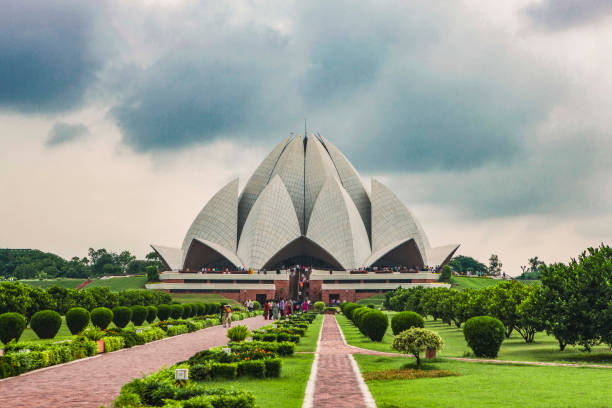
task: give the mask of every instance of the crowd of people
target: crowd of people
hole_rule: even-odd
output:
[[[276,320],[280,317],[286,316],[299,312],[307,313],[312,306],[308,298],[304,300],[296,300],[282,298],[281,300],[275,299],[266,301],[263,306],[264,315],[264,319]]]

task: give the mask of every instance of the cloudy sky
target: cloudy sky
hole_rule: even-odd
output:
[[[486,262],[491,253],[499,254],[505,271],[514,275],[535,255],[548,262],[566,261],[586,248],[612,239],[612,0],[423,1],[147,1],[5,0],[0,18],[0,247],[37,248],[67,257],[85,255],[89,246],[132,251],[143,257],[151,242],[178,247],[188,226],[204,203],[231,178],[240,177],[241,187],[264,156],[289,132],[302,132],[305,117],[309,128],[327,137],[345,153],[366,180],[375,177],[393,189],[417,215],[434,245],[461,242],[460,252]]]

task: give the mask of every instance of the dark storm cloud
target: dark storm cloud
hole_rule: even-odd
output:
[[[608,0],[545,0],[531,5],[525,9],[525,13],[537,24],[553,30],[560,30],[596,21],[611,14],[612,12],[612,1]]]
[[[54,0],[41,2],[15,0],[3,1],[0,12],[0,108],[24,112],[59,112],[76,107],[83,99],[84,93],[93,79],[100,62],[92,53],[89,45],[90,31],[94,21],[94,8],[102,6],[104,2],[83,2]]]
[[[47,139],[45,143],[47,147],[53,147],[74,141],[84,137],[90,132],[84,124],[73,124],[57,122],[50,131]]]
[[[277,87],[284,74],[281,58],[283,49],[286,45],[281,37],[267,29],[260,30],[248,28],[229,33],[211,47],[198,41],[186,43],[181,46],[184,51],[169,53],[147,69],[134,69],[126,73],[126,78],[121,82],[130,85],[117,91],[123,98],[111,111],[123,133],[123,141],[138,151],[176,150],[195,144],[208,142],[221,136],[248,139],[282,119],[283,90]]]
[[[292,30],[285,34],[255,23],[236,25],[223,18],[208,21],[177,46],[184,52],[172,52],[145,69],[135,69],[121,83],[122,100],[111,111],[123,133],[125,142],[139,151],[179,149],[221,137],[248,139],[252,142],[268,143],[300,128],[293,128],[304,117],[309,118],[310,128],[329,137],[365,170],[402,171],[406,169],[424,171],[434,168],[461,169],[477,167],[491,162],[511,160],[521,151],[527,129],[547,115],[553,96],[554,80],[527,58],[517,55],[510,43],[484,37],[489,33],[464,28],[472,24],[456,11],[430,6],[415,10],[396,4],[380,7],[379,3],[367,2],[359,5],[339,2],[333,5],[314,3],[296,6],[292,18]],[[189,14],[197,17],[200,10]]]

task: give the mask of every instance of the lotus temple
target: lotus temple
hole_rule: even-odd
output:
[[[319,134],[289,136],[274,148],[254,172],[240,193],[238,179],[232,180],[208,201],[190,226],[180,248],[152,245],[166,269],[160,276],[161,283],[146,285],[150,289],[191,293],[217,293],[234,300],[307,297],[311,300],[336,301],[354,301],[401,287],[438,285],[438,270],[451,259],[459,245],[431,246],[419,222],[399,198],[378,180],[372,180],[369,190],[364,184],[358,172],[337,147]]]

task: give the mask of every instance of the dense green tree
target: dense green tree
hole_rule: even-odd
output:
[[[509,338],[512,332],[515,328],[519,319],[518,306],[529,296],[529,287],[516,281],[503,281],[488,290],[490,297],[489,305],[487,314],[501,320],[506,329],[505,337]]]
[[[147,278],[149,282],[157,282],[160,280],[159,277],[159,271],[157,266],[147,266],[146,269],[147,274]]]
[[[456,271],[460,273],[465,273],[470,272],[479,274],[483,274],[487,272],[487,267],[472,257],[459,255],[453,258],[448,264],[450,266]]]
[[[57,310],[57,304],[55,300],[46,290],[39,288],[31,288],[29,292],[29,296],[31,301],[31,305],[26,309],[25,318],[29,321],[32,316],[37,312],[43,310]]]
[[[20,283],[12,282],[0,282],[0,314],[11,312],[15,312],[25,316],[29,308],[32,307],[33,302],[30,297],[31,287]]]
[[[452,276],[452,268],[448,265],[444,265],[441,271],[439,280],[443,282],[450,282],[450,280]]]
[[[57,285],[55,285],[47,289],[47,293],[52,296],[57,306],[57,311],[62,315],[66,313],[66,311],[73,307],[77,306],[75,299],[75,290],[63,288]]]
[[[489,259],[489,265],[487,269],[487,273],[492,276],[497,276],[501,275],[502,271],[502,264],[499,260],[499,259],[498,255],[494,254],[492,254]]]

